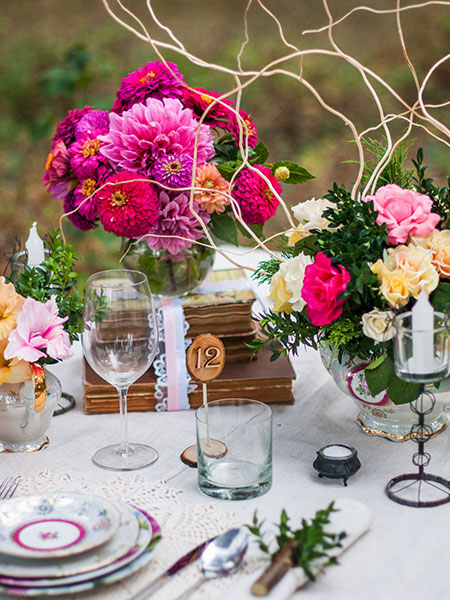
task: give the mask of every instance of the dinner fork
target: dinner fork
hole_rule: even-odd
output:
[[[8,477],[3,480],[0,485],[0,500],[10,499],[15,493],[20,482],[20,475],[19,475],[15,477]]]

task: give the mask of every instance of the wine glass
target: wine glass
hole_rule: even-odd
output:
[[[125,471],[139,469],[152,464],[158,457],[157,451],[150,446],[139,443],[130,444],[128,440],[127,423],[127,393],[129,386],[147,371],[154,358],[158,341],[158,332],[152,296],[146,275],[138,271],[120,269],[98,272],[89,277],[86,290],[83,315],[83,329],[81,338],[84,354],[89,364],[95,372],[117,389],[120,401],[121,443],[107,446],[96,452],[92,459],[97,466],[107,469]]]

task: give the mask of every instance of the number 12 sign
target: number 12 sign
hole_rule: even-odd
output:
[[[219,376],[223,369],[225,362],[225,350],[222,341],[217,337],[208,333],[196,337],[188,349],[186,354],[188,370],[193,378],[203,383],[209,382]]]

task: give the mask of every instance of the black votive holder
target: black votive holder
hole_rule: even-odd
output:
[[[312,466],[318,471],[319,477],[324,477],[332,479],[343,479],[344,486],[347,486],[347,481],[349,477],[358,471],[361,466],[356,449],[351,446],[343,444],[331,444],[322,448],[317,452],[317,456]],[[344,449],[340,453],[344,456],[333,456],[332,448],[340,448]]]

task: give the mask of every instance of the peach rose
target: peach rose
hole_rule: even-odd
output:
[[[397,268],[405,273],[409,281],[409,293],[416,299],[423,287],[428,295],[439,285],[439,275],[436,268],[432,263],[433,257],[432,251],[422,247],[407,245],[409,246],[399,246],[396,248],[387,250],[388,260],[384,262],[388,268],[392,270]]]
[[[13,283],[6,283],[5,277],[0,277],[0,340],[5,340],[16,326],[16,318],[22,309],[25,299],[16,292]]]
[[[292,313],[292,305],[289,301],[292,295],[288,293],[286,289],[286,283],[280,271],[279,271],[273,275],[271,281],[269,298],[275,302],[272,308],[273,312],[277,314],[281,312]]]
[[[376,221],[379,226],[385,223],[388,231],[387,243],[393,245],[404,243],[410,235],[424,236],[432,232],[440,221],[440,215],[431,211],[433,203],[429,196],[408,189],[404,189],[394,184],[389,184],[379,188],[374,195],[365,197],[362,201],[372,201],[374,209],[379,213]]]
[[[394,312],[392,311],[383,311],[379,309],[374,309],[368,313],[363,314],[362,319],[362,326],[363,332],[366,336],[379,342],[387,341],[393,338],[395,331],[393,324]]]
[[[435,230],[427,236],[423,237],[414,236],[411,241],[415,245],[422,246],[432,250],[432,262],[441,276],[445,278],[450,278],[450,230]]]
[[[395,308],[406,305],[409,299],[409,281],[405,273],[399,269],[392,271],[385,267],[384,262],[380,259],[371,266],[371,270],[378,276],[378,280],[380,283],[380,292],[391,306]]]
[[[0,385],[4,383],[12,383],[10,384],[20,383],[31,379],[31,371],[30,364],[23,360],[19,360],[15,358],[9,361],[4,358],[4,350],[9,340],[0,340]]]

